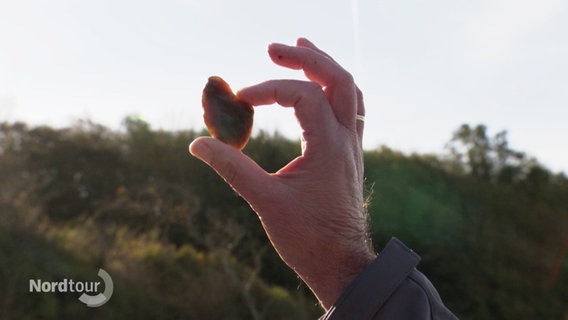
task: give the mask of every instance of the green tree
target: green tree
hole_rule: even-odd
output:
[[[484,180],[502,183],[512,183],[521,179],[525,176],[529,167],[533,164],[534,160],[528,159],[523,152],[516,151],[510,147],[507,138],[507,131],[500,131],[492,137],[488,136],[486,125],[478,125],[474,127],[464,124],[459,129],[454,132],[451,141],[446,145],[452,155],[454,161],[464,168],[467,173]]]

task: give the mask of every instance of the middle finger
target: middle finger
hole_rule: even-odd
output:
[[[338,122],[352,131],[356,131],[355,117],[357,110],[357,96],[354,82],[351,74],[344,69],[329,57],[317,51],[307,47],[297,47],[274,43],[269,46],[269,55],[274,62],[282,66],[294,69],[302,69],[307,77],[321,86],[324,87],[331,106]]]

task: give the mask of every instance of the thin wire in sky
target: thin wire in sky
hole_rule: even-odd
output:
[[[359,5],[358,0],[351,0],[351,6],[352,20],[353,40],[355,60],[355,67],[357,71],[361,70],[362,66],[361,47],[360,39],[359,18]]]

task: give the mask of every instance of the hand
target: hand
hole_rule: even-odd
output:
[[[237,93],[239,97],[255,106],[276,103],[293,109],[302,129],[302,154],[277,172],[272,174],[268,173],[240,151],[213,138],[201,137],[191,143],[190,152],[209,165],[248,202],[258,215],[271,242],[280,256],[307,284],[318,298],[325,309],[331,307],[346,287],[363,268],[371,262],[375,255],[371,250],[367,235],[367,225],[363,189],[364,178],[362,145],[363,121],[357,120],[356,115],[364,115],[363,98],[351,75],[330,57],[306,39],[299,38],[295,47],[272,43],[268,49],[269,56],[275,64],[294,69],[302,69],[310,81],[286,80],[271,80],[243,89]]]

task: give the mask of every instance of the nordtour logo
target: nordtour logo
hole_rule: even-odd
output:
[[[99,269],[98,276],[104,281],[104,292],[93,295],[88,294],[91,293],[95,293],[102,289],[101,283],[100,281],[90,282],[83,282],[65,278],[60,281],[44,281],[40,279],[29,279],[29,292],[36,292],[49,293],[54,292],[65,293],[69,292],[74,293],[82,293],[78,300],[90,307],[98,307],[104,305],[109,300],[113,293],[113,281],[109,274],[104,269]]]

